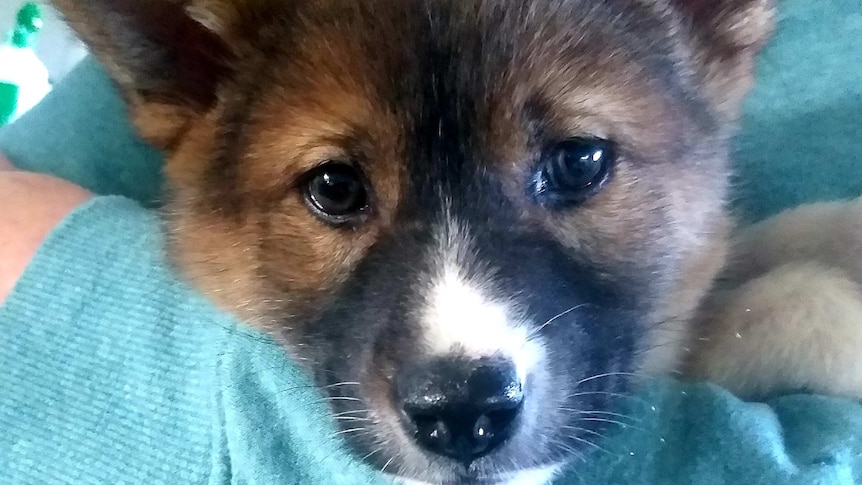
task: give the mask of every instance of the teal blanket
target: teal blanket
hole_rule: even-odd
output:
[[[338,439],[317,394],[298,370],[270,340],[221,314],[174,276],[165,260],[163,235],[156,215],[140,206],[158,206],[159,156],[134,138],[122,119],[123,111],[99,67],[88,61],[30,115],[0,132],[0,149],[22,168],[55,173],[105,195],[72,213],[49,237],[0,315],[0,484],[107,483],[176,484],[385,484],[373,470],[351,459]],[[558,484],[862,484],[862,403],[812,395],[785,396],[762,403],[744,403],[716,386],[656,380],[630,401],[624,421],[583,463],[575,464],[558,479]],[[735,205],[742,218],[752,221],[805,201],[862,195],[862,166],[856,160],[862,150],[862,70],[862,5],[856,0],[784,0],[778,36],[761,58],[758,87],[747,103],[745,127],[736,144],[737,178]]]

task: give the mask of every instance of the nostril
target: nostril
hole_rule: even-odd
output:
[[[416,440],[423,446],[438,453],[446,455],[450,455],[454,453],[451,431],[444,420],[437,416],[429,415],[413,415],[412,420],[416,427]]]
[[[504,409],[490,412],[483,416],[484,420],[481,424],[485,424],[492,431],[498,432],[506,430],[515,419],[519,413],[520,409],[520,405],[510,409]],[[481,417],[479,421],[483,421]]]

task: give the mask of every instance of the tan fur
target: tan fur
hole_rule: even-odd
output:
[[[735,241],[726,287],[713,295],[702,310],[698,323],[703,332],[703,339],[692,360],[689,371],[690,375],[716,382],[745,397],[760,397],[776,393],[800,390],[862,398],[862,247],[862,198],[851,202],[811,204],[783,214],[744,230]]]

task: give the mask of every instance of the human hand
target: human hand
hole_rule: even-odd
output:
[[[16,170],[7,159],[0,156],[0,305],[5,300],[44,240],[55,226],[67,216],[71,211],[91,198],[92,194],[80,187],[52,176],[21,171]]]

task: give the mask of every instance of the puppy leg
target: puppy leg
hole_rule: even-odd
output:
[[[701,309],[696,328],[701,337],[689,363],[689,375],[715,382],[744,397],[756,397],[797,390],[862,398],[862,267],[862,199],[847,203],[813,204],[785,213],[745,231],[736,241],[726,283],[710,297]]]

